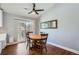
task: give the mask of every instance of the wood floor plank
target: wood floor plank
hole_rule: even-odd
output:
[[[26,44],[24,43],[20,43],[18,44],[11,45],[7,46],[4,50],[3,48],[1,55],[78,55],[76,54],[63,49],[53,46],[49,44],[47,44],[47,54],[44,48],[42,54],[40,53],[40,49],[34,48],[32,48],[28,49],[30,48],[26,49]]]

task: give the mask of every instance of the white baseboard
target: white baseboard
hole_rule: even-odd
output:
[[[56,44],[49,42],[47,43],[50,44],[63,49],[67,50],[74,53],[79,54],[79,51],[66,47]]]
[[[20,42],[15,42],[7,43],[7,45],[11,45],[21,43],[26,41],[22,41]]]
[[[11,45],[19,43],[17,42],[13,42],[11,43],[7,43],[7,45]]]

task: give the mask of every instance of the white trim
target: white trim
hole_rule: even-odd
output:
[[[79,51],[66,47],[53,43],[49,42],[47,43],[50,44],[63,49],[70,51],[74,53],[79,54]]]
[[[13,42],[11,43],[7,43],[7,45],[11,45],[19,43],[17,42]]]
[[[7,45],[11,45],[20,43],[25,42],[27,41],[20,41],[22,42],[17,42],[7,43]]]

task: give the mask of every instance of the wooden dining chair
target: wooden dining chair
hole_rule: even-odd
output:
[[[46,36],[46,38],[42,38],[43,39],[37,42],[36,43],[36,44],[41,50],[41,54],[44,47],[47,53],[47,47],[46,46],[48,35],[49,34],[41,34],[41,38],[43,36]]]
[[[34,32],[27,32],[26,35],[26,41],[27,43],[26,48],[29,47],[30,48],[31,41],[29,35],[33,33]]]

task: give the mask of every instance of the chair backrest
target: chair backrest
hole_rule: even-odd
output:
[[[28,36],[34,32],[27,32],[26,35],[27,38],[30,37]]]
[[[48,34],[41,34],[41,36],[46,36],[46,38],[48,38]]]
[[[32,32],[27,32],[26,34],[26,38],[29,39],[29,37],[30,33],[34,33]]]
[[[41,34],[41,36],[45,36],[47,37],[43,39],[43,42],[46,43],[47,42],[48,34]]]

